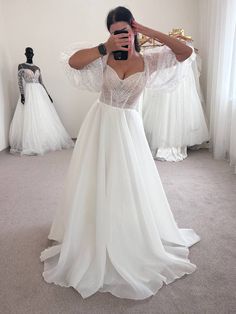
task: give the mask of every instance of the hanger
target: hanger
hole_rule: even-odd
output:
[[[181,40],[185,42],[189,42],[192,43],[193,41],[192,36],[186,35],[185,34],[184,29],[182,28],[178,28],[174,29],[174,27],[170,33],[169,31],[169,36],[173,37],[179,40]],[[199,50],[196,48],[194,48],[194,51],[197,53],[199,53]]]
[[[184,29],[183,28],[179,28],[175,29],[173,28],[171,32],[169,32],[169,36],[175,37],[175,38],[179,39],[183,39],[183,40],[192,42],[193,40],[191,36],[189,36],[185,35]]]
[[[143,49],[148,48],[156,47],[161,46],[165,45],[164,44],[152,38],[146,36],[142,34],[139,34],[139,41],[140,45]]]

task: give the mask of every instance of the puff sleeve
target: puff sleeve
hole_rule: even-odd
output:
[[[148,78],[146,88],[151,88],[153,89],[170,91],[175,89],[180,81],[187,75],[188,75],[189,67],[191,67],[192,62],[195,58],[194,50],[189,58],[182,62],[178,61],[174,53],[169,47],[165,46],[161,46],[153,49],[149,49],[144,52],[144,56],[147,67]]]
[[[60,60],[62,64],[67,77],[72,85],[75,86],[81,90],[85,90],[93,92],[100,92],[102,87],[103,79],[104,61],[102,57],[100,57],[92,62],[81,69],[77,70],[72,68],[68,63],[69,59],[76,51],[87,48],[95,47],[89,43],[83,42],[78,42],[80,43],[75,43],[70,46],[66,51],[61,53]]]

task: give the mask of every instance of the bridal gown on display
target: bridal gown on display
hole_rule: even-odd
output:
[[[47,152],[73,147],[74,143],[66,131],[59,118],[56,111],[47,94],[43,85],[40,69],[34,65],[26,64],[25,68],[20,68],[18,72],[18,82],[21,94],[25,95],[25,103],[21,104],[21,98],[19,98],[11,124],[9,136],[10,148],[10,153],[19,153],[23,155],[42,155]]]
[[[139,97],[146,85],[152,83],[152,77],[161,68],[174,67],[176,76],[160,83],[174,85],[181,76],[181,66],[170,49],[166,54],[144,55],[144,71],[136,73],[122,80],[113,68],[107,64],[107,56],[99,58],[80,70],[75,70],[69,67],[68,62],[69,57],[83,46],[76,45],[62,56],[69,78],[78,88],[100,93],[98,100],[92,105],[81,126],[68,171],[62,203],[55,215],[48,238],[57,242],[43,251],[40,258],[44,265],[43,276],[46,282],[76,289],[85,299],[98,291],[110,293],[120,298],[143,299],[155,294],[162,286],[196,270],[196,266],[188,260],[189,248],[201,239],[192,229],[179,228],[174,218],[169,205],[155,164],[146,139],[141,118],[137,108]]]
[[[159,76],[156,76],[157,84],[154,83],[146,88],[141,99],[141,108],[145,132],[153,157],[156,159],[168,161],[181,161],[187,157],[187,147],[201,144],[209,140],[209,134],[202,106],[202,96],[199,84],[199,75],[197,67],[197,61],[195,52],[194,51],[190,59],[193,62],[186,62],[183,66],[184,75],[177,85],[173,88],[166,85],[161,87],[158,80],[165,76],[169,77],[169,69],[164,69],[159,72]],[[161,51],[166,49],[166,46],[153,49],[150,53],[157,53],[154,51]]]

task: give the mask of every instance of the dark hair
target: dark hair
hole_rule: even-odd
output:
[[[120,6],[119,6],[109,12],[107,16],[107,21],[106,21],[108,32],[110,29],[110,27],[113,23],[118,22],[126,22],[131,26],[132,26],[132,22],[134,19],[134,18],[130,10],[124,7]],[[135,50],[138,52],[140,52],[140,47],[137,34],[134,36],[134,40]]]

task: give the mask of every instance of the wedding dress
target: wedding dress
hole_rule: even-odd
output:
[[[47,93],[44,88],[40,69],[34,65],[26,64],[25,68],[20,68],[18,72],[18,82],[21,94],[25,95],[25,101],[24,106],[21,102],[21,98],[19,98],[11,124],[9,133],[10,151],[12,153],[19,153],[27,155],[44,154],[45,152],[59,150],[65,148],[69,148],[75,146],[72,140],[62,124],[53,105],[50,100]]]
[[[190,58],[193,62],[185,62],[184,66],[184,75],[175,88],[169,89],[168,86],[164,88],[160,88],[158,83],[155,87],[155,83],[145,89],[142,97],[140,106],[142,113],[145,132],[152,154],[155,159],[169,161],[181,161],[187,157],[187,147],[201,144],[209,140],[209,134],[202,106],[203,100],[199,84],[199,75],[197,65],[197,59],[194,51]],[[165,69],[159,72],[158,80],[166,76]],[[166,47],[156,47],[155,51],[162,51]]]
[[[98,58],[80,70],[71,69],[68,64],[69,57],[83,46],[75,45],[73,49],[63,54],[62,58],[71,81],[81,89],[100,92],[98,99],[91,107],[81,126],[68,171],[62,203],[55,215],[48,237],[57,243],[41,252],[40,258],[44,265],[43,276],[46,282],[66,287],[74,287],[85,299],[97,292],[108,292],[120,298],[143,299],[155,294],[162,286],[196,270],[196,266],[188,260],[189,248],[201,238],[191,229],[179,228],[174,218],[169,205],[154,161],[145,136],[141,117],[136,107],[141,93],[147,84],[151,84],[153,77],[158,70],[165,67],[174,68],[175,76],[159,84],[175,85],[181,77],[181,66],[170,49],[164,54],[144,55],[144,70],[121,79],[113,68],[107,64],[107,57]]]

